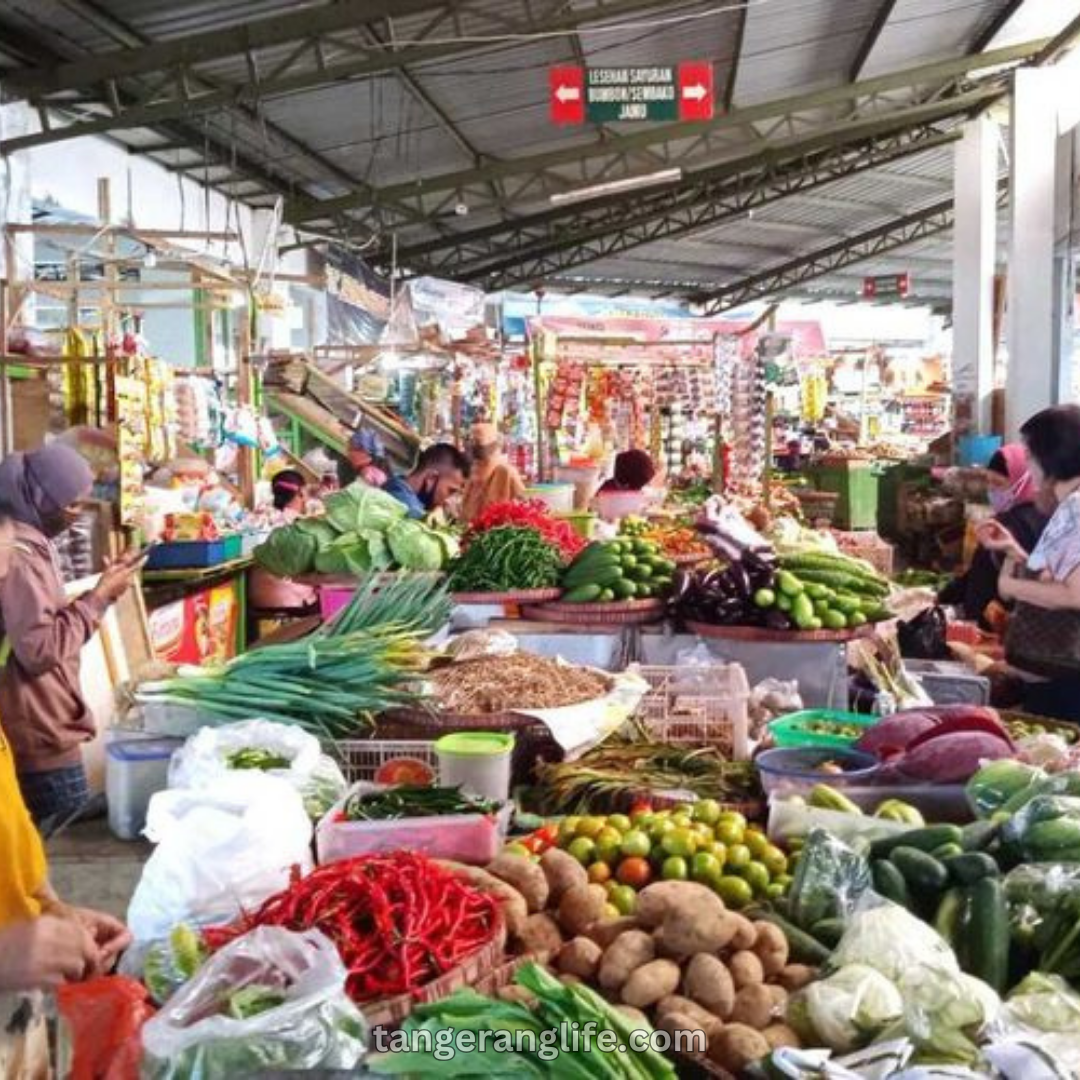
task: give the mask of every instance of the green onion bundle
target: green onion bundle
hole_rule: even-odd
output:
[[[255,649],[218,668],[208,668],[144,686],[139,690],[139,700],[192,707],[211,720],[227,721],[260,717],[294,725],[323,738],[345,738],[371,722],[373,715],[396,706],[417,703],[418,693],[405,685],[427,664],[428,656],[421,642],[448,621],[451,603],[444,586],[433,577],[403,576],[396,579],[369,579],[361,584],[348,606],[324,629],[305,640]]]

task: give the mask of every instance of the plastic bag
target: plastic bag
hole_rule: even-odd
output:
[[[1080,979],[1080,864],[1062,863],[1037,863],[1017,867],[1006,876],[1003,884],[1015,941],[1032,952],[1037,961],[1031,965],[1046,974],[1056,974],[1072,980]]]
[[[518,641],[515,636],[504,631],[481,629],[467,631],[454,637],[446,647],[446,654],[456,662],[464,662],[488,657],[512,655],[518,651]]]
[[[789,913],[796,925],[808,930],[821,920],[848,917],[860,899],[871,887],[871,874],[868,860],[821,828],[810,832],[802,851],[788,897]]]
[[[1036,1045],[1045,1053],[1052,1056],[1061,1069],[1075,1075],[1080,1075],[1080,995],[1062,978],[1035,971],[1015,987],[988,1032],[995,1042],[1025,1042]]]
[[[943,607],[933,606],[926,609],[907,622],[901,621],[897,627],[897,635],[901,656],[907,659],[943,660],[949,659],[951,655],[948,648],[946,637],[947,619]]]
[[[1003,826],[1001,832],[1003,850],[1018,862],[1056,862],[1071,863],[1080,862],[1080,797],[1040,794],[1030,798]],[[1061,776],[1047,779],[1065,779]]]
[[[315,736],[286,724],[257,719],[213,727],[205,727],[189,738],[173,757],[169,769],[169,788],[205,789],[216,787],[223,776],[234,772],[257,771],[286,780],[301,793],[311,817],[317,819],[343,794],[347,785],[340,768],[334,760],[323,754],[321,745]]]
[[[60,1029],[59,1074],[71,1080],[138,1080],[142,1050],[139,1032],[155,1011],[145,988],[136,980],[120,975],[95,977],[85,982],[61,984],[56,993],[57,1005],[62,1022]]]
[[[836,839],[852,847],[861,841],[870,842],[876,839],[898,835],[912,829],[910,824],[875,816],[854,814],[808,806],[803,799],[773,799],[769,803],[768,836],[775,842],[784,843],[793,838],[803,838],[816,829],[823,830]]]
[[[1031,791],[1033,783],[1047,776],[1043,770],[1010,758],[984,763],[968,782],[965,791],[969,802],[978,817],[987,819],[1017,797]]]
[[[128,909],[128,924],[137,941],[153,941],[165,938],[176,924],[186,922],[198,925],[229,922],[244,908],[251,908],[288,885],[290,868],[297,864],[303,872],[311,869],[311,843],[313,828],[298,792],[286,781],[262,774],[228,771],[211,790],[170,790],[153,795],[149,806],[146,835],[158,845],[147,862]]]
[[[366,1050],[366,1027],[362,1014],[345,993],[346,971],[334,944],[318,930],[297,933],[277,927],[259,927],[219,951],[166,1005],[142,1030],[145,1053],[144,1075],[152,1080],[176,1080],[197,1077],[201,1080],[227,1080],[244,1075],[262,1075],[271,1070],[349,1069],[356,1067]]]

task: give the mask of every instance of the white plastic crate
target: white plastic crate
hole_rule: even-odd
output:
[[[733,760],[746,760],[749,756],[748,720],[749,684],[741,664],[717,662],[712,664],[675,666],[633,665],[628,669],[644,678],[651,686],[634,714],[655,741],[672,744],[698,746],[717,746]]]
[[[438,761],[434,747],[434,741],[416,740],[387,740],[369,739],[365,740],[337,740],[326,745],[327,752],[338,760],[347,781],[351,784],[359,782],[373,782],[378,771],[387,762],[402,758],[415,760],[429,766],[437,781],[438,775]]]

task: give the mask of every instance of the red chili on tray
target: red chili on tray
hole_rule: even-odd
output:
[[[334,941],[349,972],[347,990],[356,1003],[415,991],[458,965],[494,938],[499,926],[498,901],[422,855],[405,852],[366,855],[325,865],[302,878],[296,872],[289,887],[231,926],[204,930],[203,937],[209,948],[217,950],[257,926],[274,925],[294,930],[319,929]]]
[[[567,561],[571,560],[585,548],[587,541],[566,522],[555,519],[541,500],[515,500],[491,504],[474,519],[463,540],[463,545],[467,547],[470,539],[477,534],[502,526],[529,527],[536,529],[546,541],[558,548]]]

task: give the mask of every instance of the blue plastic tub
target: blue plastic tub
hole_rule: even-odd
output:
[[[818,783],[841,789],[847,786],[865,784],[871,781],[879,766],[878,760],[872,755],[858,751],[819,747],[779,748],[761,752],[753,759],[760,773],[762,786],[767,794],[798,795],[806,796]],[[841,772],[827,771],[830,766],[839,767]]]
[[[220,539],[212,541],[178,541],[162,543],[152,548],[146,563],[146,570],[186,569],[210,567],[228,561],[228,546],[225,540]]]
[[[966,435],[959,438],[958,449],[958,464],[963,467],[982,467],[987,465],[993,455],[1002,445],[1002,437],[995,435]]]

